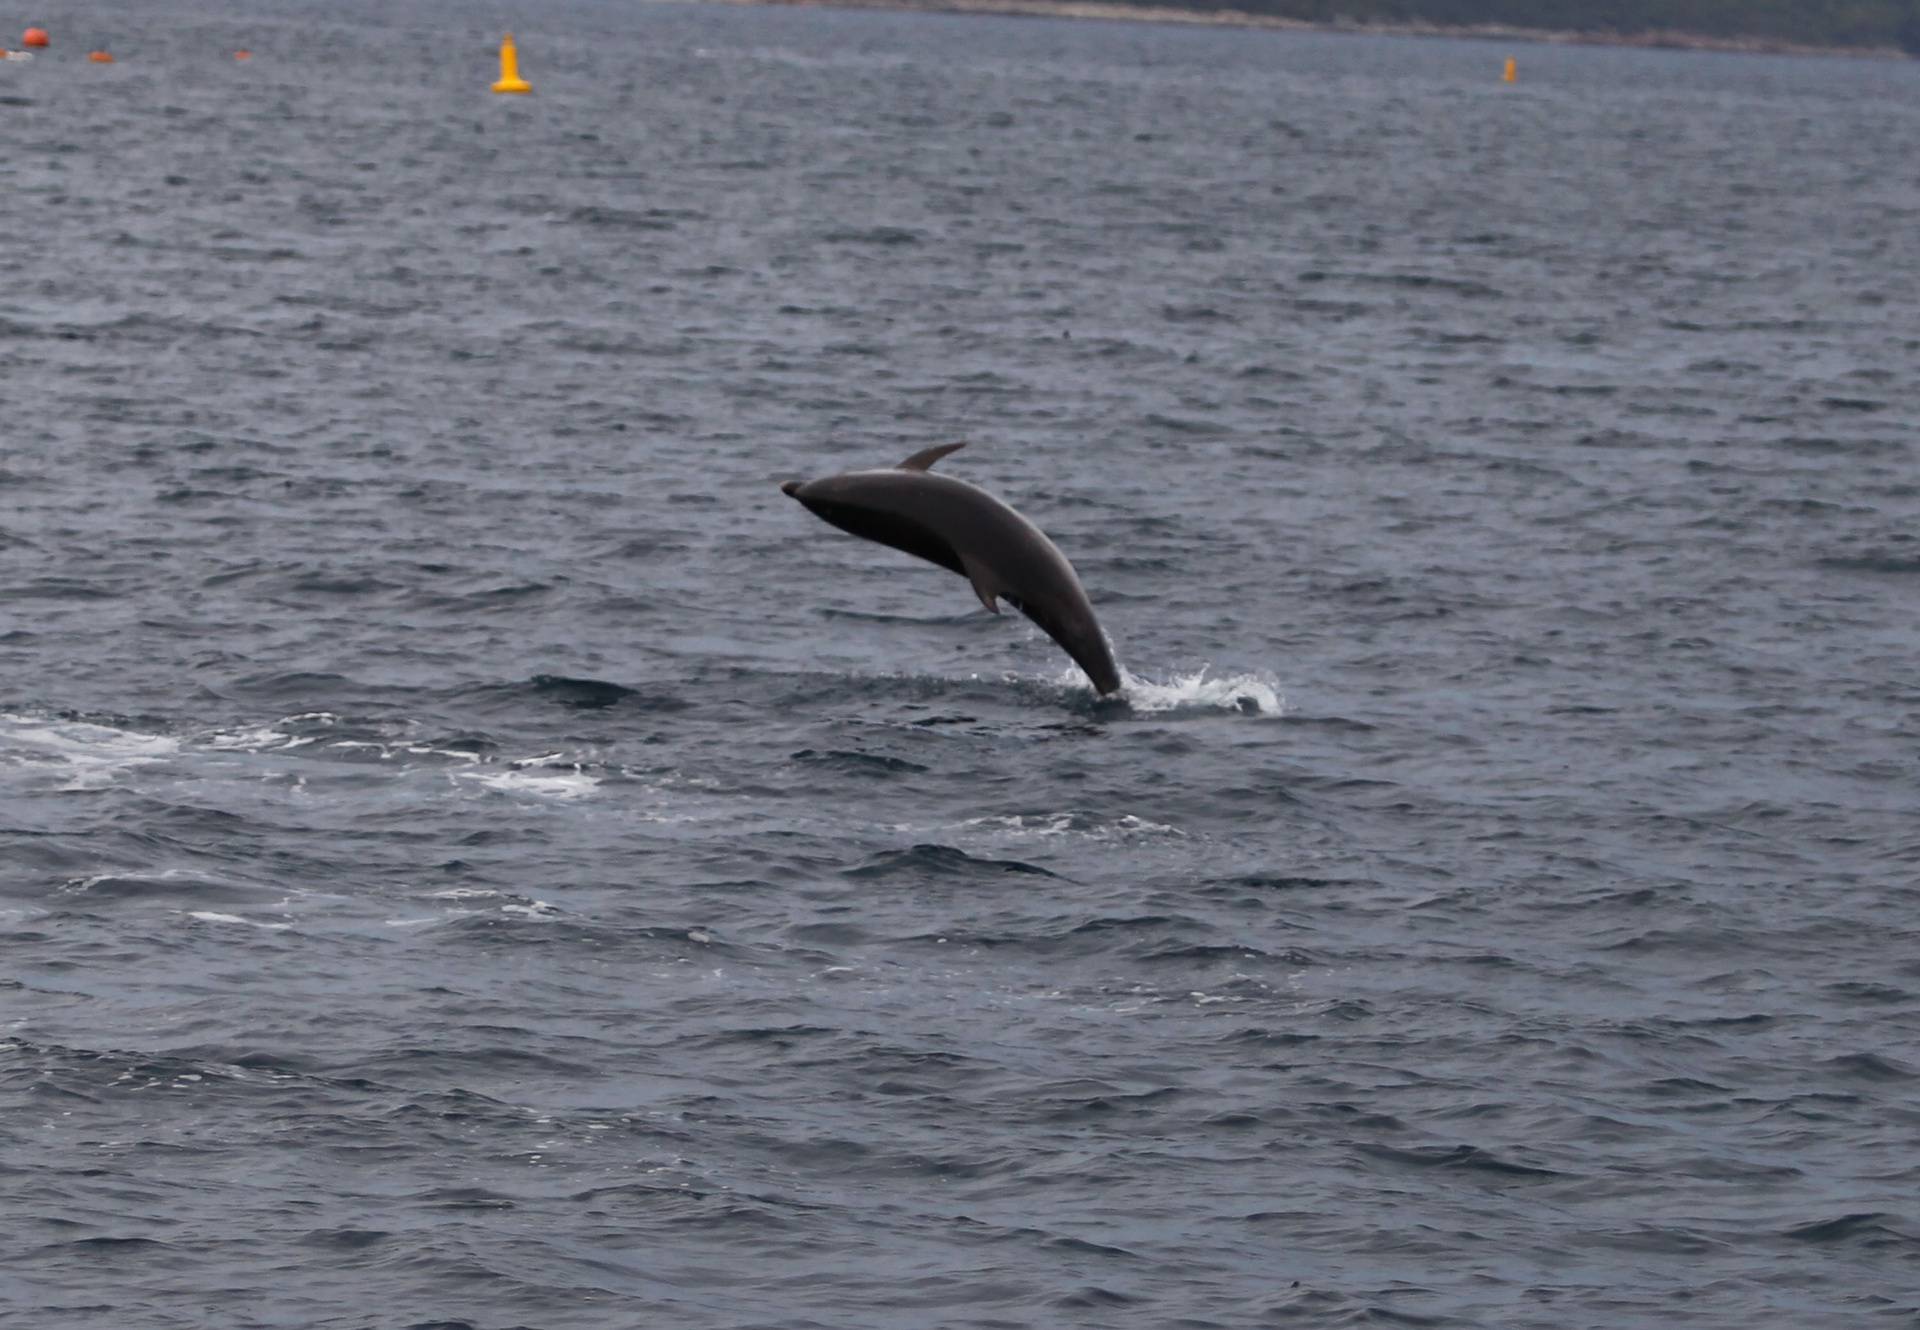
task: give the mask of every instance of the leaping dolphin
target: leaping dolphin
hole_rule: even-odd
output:
[[[927,560],[968,578],[985,608],[999,614],[996,598],[1004,598],[1062,647],[1104,696],[1122,686],[1113,655],[1072,566],[1043,532],[1000,500],[967,482],[929,471],[935,462],[965,445],[954,443],[923,449],[893,468],[855,471],[807,482],[787,481],[781,488],[817,516],[842,530]]]

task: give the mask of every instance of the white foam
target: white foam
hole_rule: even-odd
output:
[[[460,779],[468,780],[503,794],[528,795],[567,800],[584,797],[599,787],[600,779],[579,770],[541,770],[507,769],[490,771],[466,771],[455,773]]]
[[[547,901],[516,896],[511,893],[483,888],[454,887],[427,893],[427,899],[464,902],[479,906],[483,902],[497,900],[506,902],[497,906],[497,913],[531,919],[552,920],[564,914],[560,907]],[[490,912],[484,908],[462,908],[452,905],[444,907],[440,919],[414,919],[396,918],[385,921],[390,926],[414,926],[447,918],[467,917]]]
[[[65,790],[101,789],[111,784],[123,772],[171,758],[180,750],[180,740],[164,735],[144,734],[91,723],[0,713],[0,764],[43,770],[65,781],[58,788]]]
[[[338,717],[329,712],[309,712],[286,716],[270,724],[220,728],[212,731],[201,742],[202,746],[217,751],[271,752],[301,747],[319,742],[319,736],[291,734],[286,727],[316,724],[330,728],[338,723]]]
[[[435,748],[429,745],[407,745],[404,751],[413,755],[421,755],[447,758],[472,764],[476,764],[482,761],[480,755],[470,751]]]
[[[390,761],[401,755],[441,758],[468,764],[480,764],[484,759],[478,754],[466,750],[438,748],[424,743],[374,739],[329,739],[314,735],[296,735],[285,732],[280,726],[311,717],[289,717],[271,725],[238,727],[213,731],[202,740],[202,746],[210,750],[267,753],[281,752],[317,744],[324,750],[375,752],[382,761]],[[321,723],[332,724],[331,718]]]
[[[1208,664],[1189,674],[1174,674],[1165,682],[1139,676],[1121,667],[1122,695],[1133,711],[1145,713],[1221,710],[1266,717],[1283,716],[1286,704],[1275,677],[1263,672],[1207,678]]]
[[[1125,814],[1114,821],[1114,828],[1124,834],[1161,835],[1179,837],[1186,837],[1188,833],[1171,824],[1158,823],[1130,814]]]
[[[286,728],[297,724],[331,726],[337,719],[328,713],[307,713],[264,724],[241,724],[201,731],[186,741],[166,735],[140,733],[98,724],[0,712],[0,771],[17,768],[31,778],[48,777],[45,789],[91,790],[109,787],[131,770],[180,757],[188,753],[277,755],[304,748],[338,754],[369,754],[410,772],[452,763],[451,778],[470,781],[499,794],[562,800],[580,799],[598,789],[603,780],[559,750],[497,762],[483,754],[400,739],[388,740],[291,733]],[[264,771],[247,767],[248,778],[291,779],[295,785],[305,784],[307,774],[274,765]]]
[[[207,748],[217,751],[269,751],[291,747],[313,741],[287,735],[269,726],[254,726],[212,731],[203,742]]]
[[[1075,835],[1097,840],[1143,836],[1185,837],[1187,833],[1174,825],[1155,822],[1129,813],[1110,818],[1070,811],[1056,813],[988,815],[964,820],[959,827],[999,829],[1019,838],[1048,838]]]
[[[284,922],[271,923],[258,921],[235,915],[211,911],[188,911],[187,917],[201,922],[243,925],[269,931],[284,931],[292,929],[292,925]]]
[[[192,885],[216,887],[223,885],[216,879],[193,870],[174,867],[138,874],[140,881],[181,882]],[[121,880],[126,874],[109,872],[82,877],[68,878],[57,890],[58,895],[83,895],[103,883]]]

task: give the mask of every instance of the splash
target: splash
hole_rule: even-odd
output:
[[[1190,674],[1174,674],[1165,682],[1139,676],[1121,666],[1122,687],[1120,695],[1135,712],[1151,714],[1174,712],[1230,711],[1252,716],[1278,717],[1284,714],[1285,700],[1275,677],[1264,672],[1208,677],[1209,663]]]

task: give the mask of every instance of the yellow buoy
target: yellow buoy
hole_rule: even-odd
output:
[[[531,91],[530,85],[519,76],[517,50],[513,37],[509,32],[504,38],[500,48],[501,77],[492,86],[492,92],[499,94],[525,94]]]
[[[1509,55],[1505,62],[1503,77],[1503,81],[1510,84],[1517,82],[1517,60]]]

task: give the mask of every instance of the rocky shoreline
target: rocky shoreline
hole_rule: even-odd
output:
[[[1653,31],[1629,34],[1536,29],[1494,24],[1448,25],[1419,22],[1363,23],[1355,21],[1313,22],[1225,9],[1192,9],[1169,6],[1102,3],[1097,0],[717,0],[721,3],[761,4],[1162,23],[1175,23],[1315,32],[1480,39],[1545,44],[1596,45],[1689,50],[1739,54],[1812,55],[1875,59],[1908,59],[1908,54],[1894,47],[1820,46],[1750,37],[1722,37],[1678,31]]]

